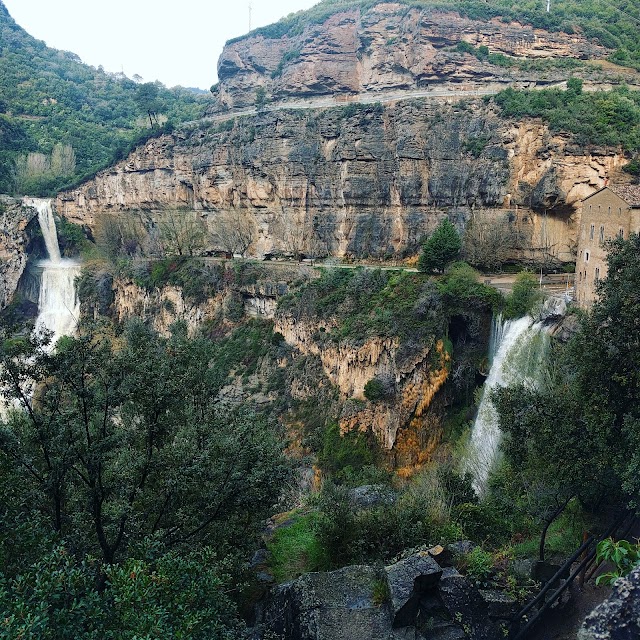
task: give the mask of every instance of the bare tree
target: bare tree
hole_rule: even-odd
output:
[[[201,252],[205,243],[206,231],[203,223],[196,212],[185,210],[172,209],[162,214],[158,223],[159,239],[161,250],[164,255],[192,256]]]
[[[131,257],[143,253],[149,234],[141,215],[117,213],[119,214],[106,214],[99,217],[96,221],[96,228],[95,232],[97,243],[111,258],[115,259],[124,255]]]
[[[51,171],[54,176],[68,176],[74,174],[76,167],[76,159],[75,152],[72,146],[69,144],[64,145],[60,143],[56,143],[53,148],[51,156]]]
[[[255,238],[256,234],[256,226],[253,217],[248,213],[243,213],[237,210],[232,210],[220,214],[215,221],[215,230],[223,250],[232,254],[238,254],[244,257]]]
[[[513,256],[513,252],[517,245],[517,236],[513,227],[505,217],[497,219],[486,214],[475,214],[465,230],[462,250],[463,258],[472,265],[487,270],[499,270],[505,262]]]

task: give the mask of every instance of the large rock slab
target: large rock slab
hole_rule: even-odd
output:
[[[392,610],[394,627],[404,627],[414,623],[420,602],[421,597],[435,588],[442,575],[442,569],[429,554],[428,551],[422,551],[385,568],[387,578],[389,586],[390,604]]]
[[[275,590],[263,610],[262,625],[263,633],[269,632],[287,640],[362,640],[367,639],[394,640],[388,608],[385,603],[379,602],[379,593],[384,583],[384,574],[375,568],[368,566],[349,566],[333,572],[307,574],[292,582],[282,585]]]

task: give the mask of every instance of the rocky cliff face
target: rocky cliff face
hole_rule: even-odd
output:
[[[299,320],[283,314],[276,316],[274,329],[283,335],[286,341],[304,354],[312,354],[319,357],[326,375],[339,390],[344,404],[339,423],[342,432],[355,430],[366,431],[370,429],[385,448],[391,450],[395,446],[400,430],[404,428],[428,433],[427,437],[435,447],[441,435],[436,414],[427,412],[434,397],[448,378],[450,357],[441,340],[434,344],[417,346],[416,352],[409,357],[400,358],[398,341],[392,338],[372,337],[359,346],[348,342],[328,343],[317,341],[318,332],[327,328],[316,322]],[[365,402],[364,386],[374,378],[392,378],[396,390],[392,397],[382,402]],[[428,452],[432,447],[421,445],[414,452]]]
[[[4,308],[10,303],[19,281],[26,267],[28,258],[27,249],[30,239],[30,235],[27,230],[28,223],[37,216],[37,211],[30,207],[24,207],[20,200],[0,196],[0,309]]]
[[[369,9],[357,9],[334,14],[321,24],[308,24],[301,33],[276,38],[254,35],[232,42],[225,47],[218,64],[218,103],[214,110],[246,107],[255,103],[257,87],[264,87],[268,95],[278,100],[322,95],[416,89],[435,83],[458,85],[477,81],[498,83],[551,81],[561,77],[505,68],[453,50],[461,41],[476,47],[486,46],[493,52],[524,58],[596,58],[606,56],[606,51],[577,34],[552,33],[519,24],[506,24],[496,19],[486,22],[462,17],[456,13],[414,8],[395,3],[381,3]]]
[[[414,252],[420,239],[447,214],[457,219],[460,226],[473,215],[482,213],[514,223],[532,255],[551,248],[555,256],[570,261],[575,243],[575,211],[581,199],[604,185],[607,176],[626,162],[622,154],[610,149],[579,149],[561,135],[552,135],[540,121],[508,122],[499,118],[493,106],[473,100],[450,104],[439,101],[419,100],[384,106],[352,106],[319,110],[279,111],[229,120],[218,125],[204,120],[191,128],[152,140],[132,153],[127,160],[103,172],[79,188],[58,196],[57,211],[75,222],[92,226],[105,214],[143,210],[153,218],[162,212],[179,217],[193,211],[208,230],[205,250],[248,251],[252,255],[304,253],[310,255],[396,256]],[[240,229],[246,244],[228,231]]]

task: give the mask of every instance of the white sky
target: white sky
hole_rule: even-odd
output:
[[[50,47],[70,51],[80,56],[85,63],[113,72],[122,71],[130,77],[137,73],[147,81],[159,80],[169,87],[177,85],[207,89],[215,82],[217,61],[226,40],[247,33],[249,25],[249,3],[252,5],[252,29],[272,23],[292,12],[312,7],[319,0],[2,0],[16,22],[33,36],[46,42]]]

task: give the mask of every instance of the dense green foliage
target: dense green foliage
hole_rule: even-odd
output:
[[[486,20],[499,17],[506,21],[515,21],[551,31],[562,31],[571,34],[580,29],[590,38],[613,50],[613,60],[624,65],[640,67],[640,40],[637,33],[640,14],[633,0],[622,0],[614,4],[591,0],[559,0],[553,3],[551,12],[544,11],[544,4],[536,0],[525,0],[516,4],[508,0],[495,0],[490,3],[479,0],[399,0],[407,8],[456,10],[462,15],[475,19]],[[274,24],[254,30],[251,34],[274,38],[301,33],[306,25],[322,22],[335,12],[353,9],[368,11],[381,0],[323,0],[307,10],[291,14]],[[238,40],[248,36],[241,36]]]
[[[507,436],[504,448],[508,459],[519,471],[520,481],[550,509],[575,495],[593,509],[606,500],[608,505],[625,504],[638,508],[640,456],[640,415],[638,411],[640,380],[637,344],[639,339],[637,318],[640,313],[637,290],[640,279],[640,238],[633,234],[629,240],[617,239],[609,245],[608,276],[599,283],[599,299],[581,320],[579,330],[566,347],[558,348],[546,373],[546,383],[537,389],[521,387],[503,389],[496,394],[495,401],[499,412],[501,427]]]
[[[0,191],[46,195],[64,186],[74,183],[125,156],[132,146],[150,136],[158,134],[157,117],[152,128],[147,128],[150,104],[152,114],[163,114],[169,128],[175,123],[196,118],[203,111],[203,96],[182,88],[168,89],[158,83],[137,84],[127,78],[113,75],[81,63],[80,59],[72,53],[52,49],[27,34],[2,9],[0,16]],[[156,97],[151,101],[145,93],[145,86]]]
[[[423,245],[418,264],[420,271],[431,272],[436,272],[443,271],[448,264],[454,261],[458,258],[462,244],[460,237],[454,225],[445,217]]]
[[[188,339],[185,328],[178,324],[166,340],[135,321],[114,339],[102,329],[59,341],[55,354],[44,351],[36,339],[5,334],[2,347],[2,389],[21,406],[0,425],[0,512],[0,601],[9,637],[58,638],[149,637],[232,638],[235,612],[229,596],[241,577],[241,562],[254,547],[262,522],[280,495],[290,469],[282,454],[285,443],[279,428],[263,416],[219,405],[215,400],[223,371],[236,360],[216,366],[221,354],[207,338]],[[38,385],[33,398],[26,390],[32,378]]]
[[[548,122],[552,130],[571,133],[579,144],[620,145],[628,151],[640,150],[640,92],[621,88],[610,91],[582,92],[580,82],[574,79],[569,81],[567,91],[552,89],[520,91],[509,88],[498,94],[494,99],[501,108],[504,116],[518,118],[527,117],[540,117]]]
[[[524,270],[517,275],[511,292],[506,298],[503,314],[505,319],[521,317],[529,313],[542,296],[536,276],[532,273]]]
[[[362,341],[372,336],[399,337],[404,342],[416,341],[420,342],[429,341],[446,333],[447,318],[437,286],[423,275],[397,271],[387,271],[364,268],[352,269],[326,269],[321,278],[310,283],[299,291],[281,299],[278,307],[287,313],[309,318],[313,317],[323,321],[335,320],[335,324],[318,333],[317,338],[321,339]]]

